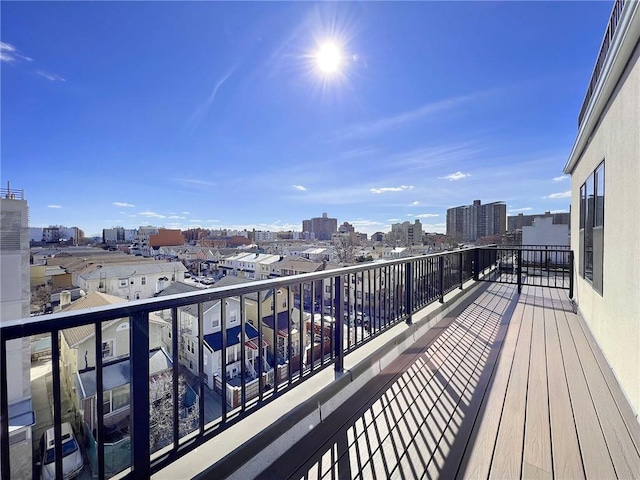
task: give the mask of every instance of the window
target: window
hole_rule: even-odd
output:
[[[111,411],[110,391],[106,391],[108,392],[103,392],[103,413],[106,414],[110,413]]]
[[[212,328],[218,328],[220,324],[220,320],[218,315],[214,315],[212,321]]]
[[[603,290],[604,228],[605,165],[603,161],[580,188],[580,224],[579,245],[580,257],[579,272],[580,276],[590,281],[595,289],[601,294]]]
[[[175,281],[175,274],[172,274],[171,281]]]
[[[102,342],[102,356],[103,360],[109,359],[114,357],[114,340],[110,339],[112,340],[107,340]]]
[[[126,287],[128,283],[127,279],[125,278],[123,279],[119,279],[119,286],[122,287]]]
[[[231,312],[229,316],[229,319],[230,323],[234,323],[237,322],[237,313],[235,312]]]
[[[130,390],[128,384],[116,388],[111,391],[112,396],[111,401],[111,407],[112,411],[114,411],[125,407],[129,405],[130,401]]]
[[[331,293],[331,288],[328,284],[326,287],[325,285],[325,293]]]
[[[146,285],[146,277],[141,277],[141,283],[142,285]]]

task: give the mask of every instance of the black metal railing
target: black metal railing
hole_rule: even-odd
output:
[[[592,98],[599,81],[610,49],[621,18],[624,7],[628,0],[615,0],[606,30],[604,35],[599,53],[596,61],[579,115],[578,122],[578,126],[581,126]]]
[[[573,289],[574,267],[573,252],[566,247],[542,247],[528,248],[517,246],[519,247],[502,247],[480,248],[476,250],[480,264],[494,266],[481,280],[486,281],[518,285],[518,292],[520,293],[523,285],[548,287],[569,290],[569,298],[573,298]]]
[[[114,471],[111,465],[106,466],[105,444],[114,445],[113,433],[124,431],[131,443],[128,478],[146,478],[271,401],[330,365],[341,373],[346,355],[400,322],[411,323],[412,315],[433,302],[443,302],[445,295],[472,279],[528,283],[534,268],[547,273],[547,284],[552,274],[564,277],[567,269],[572,269],[571,252],[558,250],[540,251],[491,247],[473,248],[397,260],[380,262],[232,286],[7,322],[0,330],[0,445],[2,478],[10,478],[9,407],[7,393],[7,346],[11,340],[49,335],[52,343],[53,400],[56,478],[63,477],[61,429],[64,397],[76,404],[95,441],[94,477],[105,478]],[[115,391],[106,391],[111,375],[104,372],[116,366],[129,377],[128,404],[116,408]],[[159,425],[150,423],[150,409],[166,409],[168,430],[159,436]],[[150,354],[159,346],[167,350],[167,368],[159,371]],[[68,355],[73,348],[70,335],[78,346],[78,332],[84,332],[86,351]],[[197,395],[188,401],[178,387],[186,380]],[[166,390],[157,389],[163,374],[171,379]],[[91,388],[73,388],[68,385],[82,383],[84,377]],[[508,263],[515,265],[516,273],[503,271]],[[128,370],[122,371],[123,361],[128,362]]]

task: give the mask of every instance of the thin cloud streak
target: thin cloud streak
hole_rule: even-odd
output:
[[[12,45],[6,42],[0,42],[0,61],[11,64],[15,63],[22,60],[30,62],[34,60],[31,57],[25,56],[19,53],[17,49]]]
[[[47,205],[48,208],[57,209],[59,209],[63,207],[60,205],[50,204],[52,205]]]
[[[564,192],[554,193],[547,196],[543,197],[543,199],[557,199],[570,198],[571,196],[571,191],[568,191]]]
[[[219,90],[223,85],[231,76],[239,65],[236,63],[225,72],[215,85],[212,92],[205,102],[198,106],[192,115],[189,121],[190,127],[190,131],[192,132],[196,129],[214,100]]]
[[[456,181],[470,176],[471,175],[467,173],[463,173],[460,171],[456,171],[458,172],[452,173],[443,177],[438,177],[441,179],[445,179],[451,181]]]
[[[410,190],[415,189],[413,185],[409,186],[405,185],[402,185],[398,187],[390,187],[372,188],[370,189],[371,193],[377,194],[381,194],[389,192],[398,192],[406,190]]]
[[[307,189],[307,188],[301,185],[293,185],[293,189],[294,188],[299,191],[306,191]]]
[[[570,179],[570,176],[564,175],[561,176],[552,178],[554,182],[561,182]]]
[[[45,78],[51,81],[57,81],[66,82],[66,79],[56,74],[47,72],[41,70],[37,70],[36,74]]]
[[[113,202],[113,205],[119,207],[123,207],[132,208],[136,206],[134,205],[129,203],[123,202]]]
[[[430,103],[422,106],[418,108],[371,122],[362,123],[349,127],[337,135],[345,139],[364,137],[380,133],[386,131],[402,127],[403,125],[415,122],[443,112],[457,108],[484,95],[484,93],[465,95]]]

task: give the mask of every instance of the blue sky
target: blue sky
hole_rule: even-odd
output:
[[[427,231],[445,231],[446,208],[473,202],[506,201],[510,214],[568,210],[570,183],[561,173],[577,131],[577,117],[612,6],[611,2],[456,2],[268,3],[246,2],[1,2],[1,167],[2,185],[25,190],[32,227],[53,224],[82,227],[87,236],[116,225],[134,228],[144,224],[184,229],[192,226],[300,230],[302,220],[326,213],[367,233],[389,230],[391,223],[419,218]],[[334,75],[320,72],[314,55],[325,42],[333,42],[341,50],[341,67]]]

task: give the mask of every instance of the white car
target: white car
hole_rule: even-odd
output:
[[[69,421],[61,424],[62,448],[63,480],[71,479],[78,475],[82,470],[84,465],[83,457]],[[55,478],[55,454],[54,429],[52,426],[43,434],[40,445],[41,463],[41,474],[40,478],[43,480],[50,480]]]

